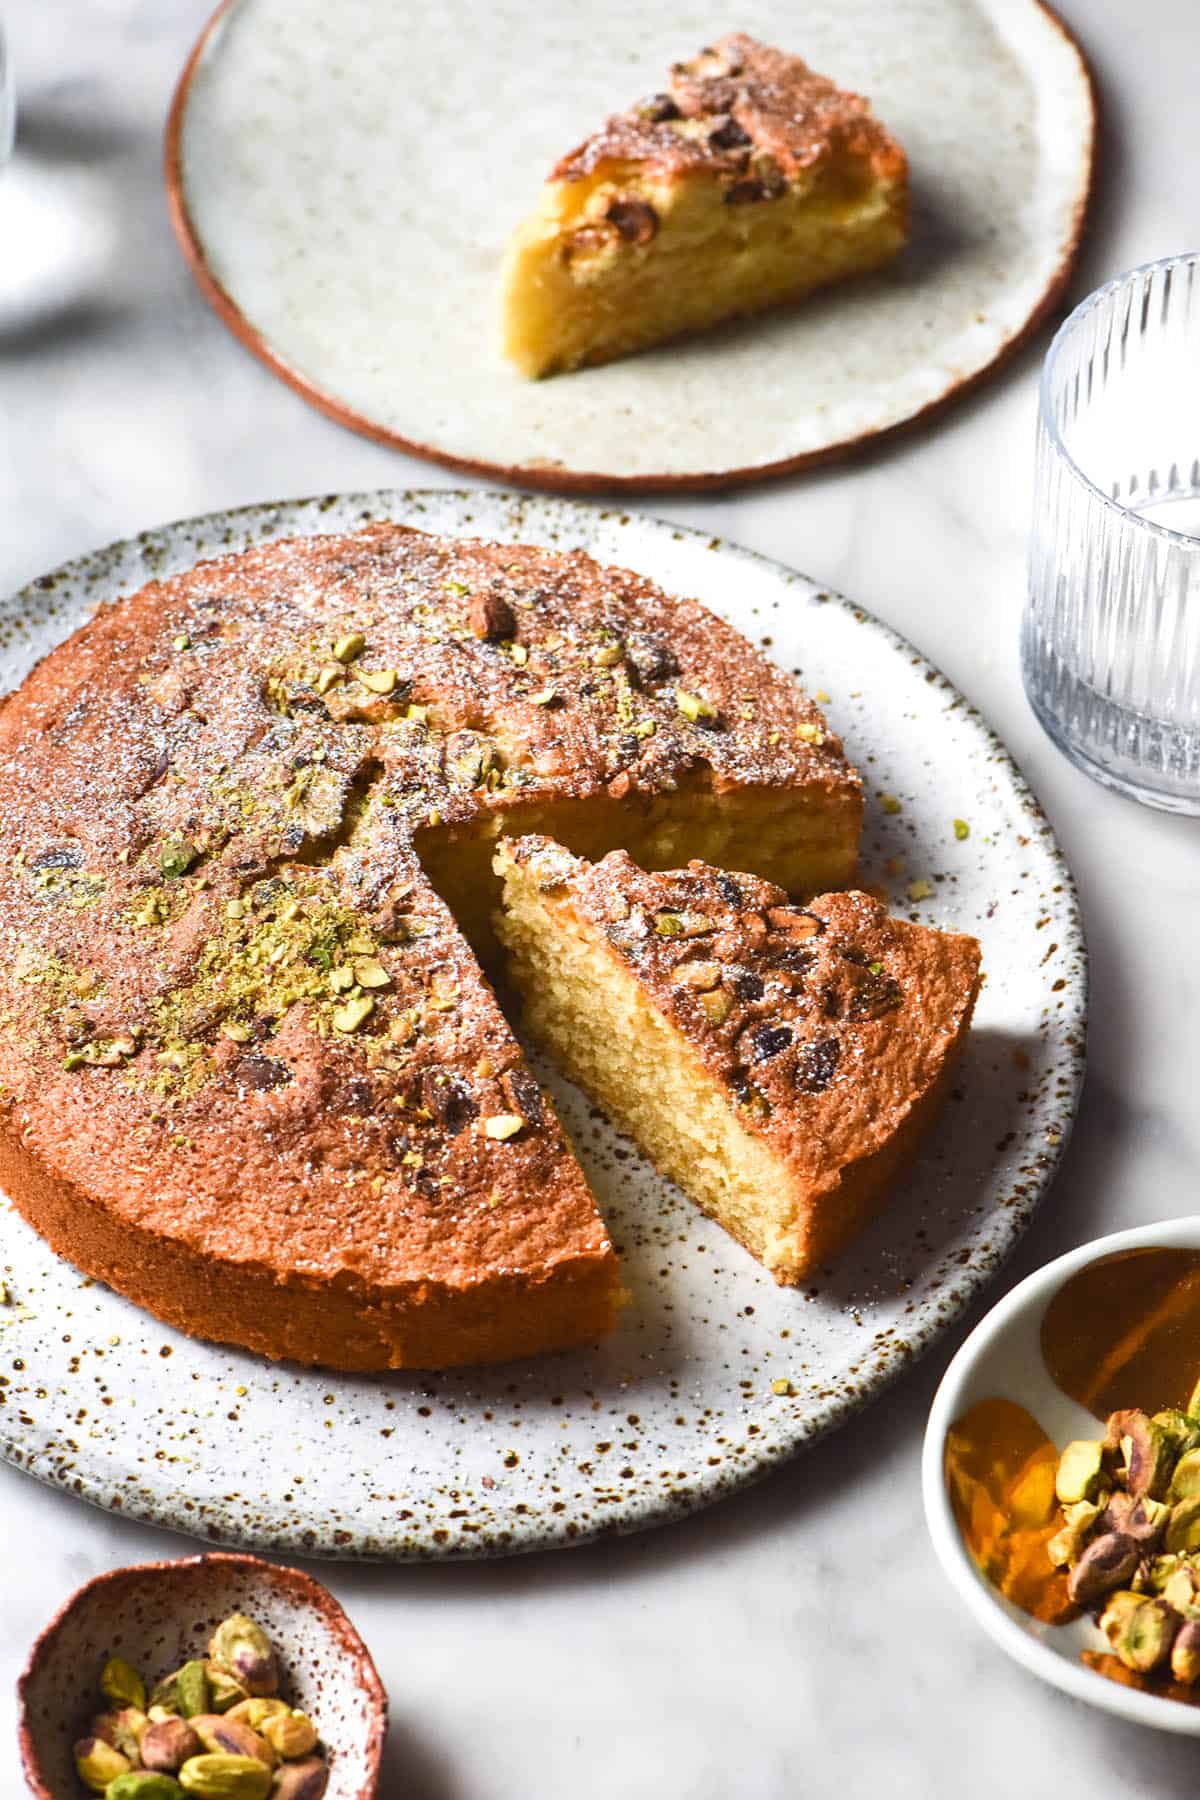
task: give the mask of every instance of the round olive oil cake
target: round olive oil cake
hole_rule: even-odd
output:
[[[798,686],[707,610],[582,555],[434,537],[396,525],[373,525],[354,535],[285,540],[202,565],[102,609],[31,674],[0,712],[0,1176],[18,1209],[60,1254],[180,1329],[275,1356],[358,1370],[496,1361],[595,1338],[613,1323],[618,1264],[603,1221],[555,1115],[527,1068],[484,970],[495,966],[493,846],[499,837],[541,831],[593,858],[619,846],[652,869],[696,858],[755,870],[794,893],[843,885],[855,866],[862,792],[837,740]]]

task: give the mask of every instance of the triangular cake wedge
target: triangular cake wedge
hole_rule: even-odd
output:
[[[526,375],[539,376],[604,362],[731,318],[800,299],[814,290],[887,264],[907,240],[908,174],[904,152],[862,99],[812,71],[799,59],[736,32],[672,69],[667,90],[617,116],[556,165],[533,213],[513,236],[503,278],[505,352]]]
[[[967,1031],[980,982],[978,942],[895,919],[864,892],[826,894],[799,908],[769,882],[695,862],[677,872],[645,873],[620,850],[591,865],[543,837],[502,844],[496,863],[504,881],[500,930],[532,1033],[666,1174],[760,1259],[780,1284],[798,1284],[845,1246],[881,1207],[893,1179],[937,1114]]]

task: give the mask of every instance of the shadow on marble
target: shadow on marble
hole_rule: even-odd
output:
[[[55,306],[32,308],[26,313],[13,318],[0,318],[0,364],[20,361],[29,356],[78,349],[89,339],[102,337],[123,319],[124,310],[102,298],[81,296]]]
[[[436,1744],[416,1731],[404,1714],[402,1693],[391,1696],[390,1720],[381,1769],[381,1796],[404,1795],[410,1800],[478,1800],[455,1774],[452,1767],[454,1746]]]

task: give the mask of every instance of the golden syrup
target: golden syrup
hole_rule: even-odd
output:
[[[1068,1596],[1066,1574],[1052,1566],[1046,1547],[1061,1525],[1054,1487],[1059,1452],[1027,1409],[1007,1399],[989,1397],[972,1407],[947,1432],[944,1456],[945,1479],[955,1516],[970,1554],[982,1573],[1008,1600],[1040,1621],[1057,1624],[1078,1615]]]
[[[1152,1247],[1116,1253],[1086,1266],[1068,1280],[1049,1303],[1042,1323],[1041,1346],[1046,1367],[1060,1389],[1103,1421],[1114,1410],[1139,1407],[1151,1413],[1169,1407],[1186,1408],[1200,1373],[1200,1251]]]

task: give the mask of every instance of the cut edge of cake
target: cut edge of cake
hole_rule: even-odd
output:
[[[799,59],[733,32],[671,71],[667,90],[617,116],[556,164],[532,214],[519,226],[508,247],[502,279],[504,349],[526,376],[537,377],[608,361],[731,319],[802,299],[817,289],[880,268],[903,248],[909,229],[908,165],[904,152],[862,98],[841,89]]]
[[[861,892],[822,896],[800,909],[769,883],[692,862],[686,870],[650,875],[619,851],[593,866],[542,837],[502,843],[496,860],[504,885],[500,931],[530,1031],[663,1172],[759,1259],[781,1285],[797,1285],[843,1249],[881,1209],[897,1174],[914,1153],[948,1092],[978,993],[980,954],[976,940],[891,918],[877,901]]]

